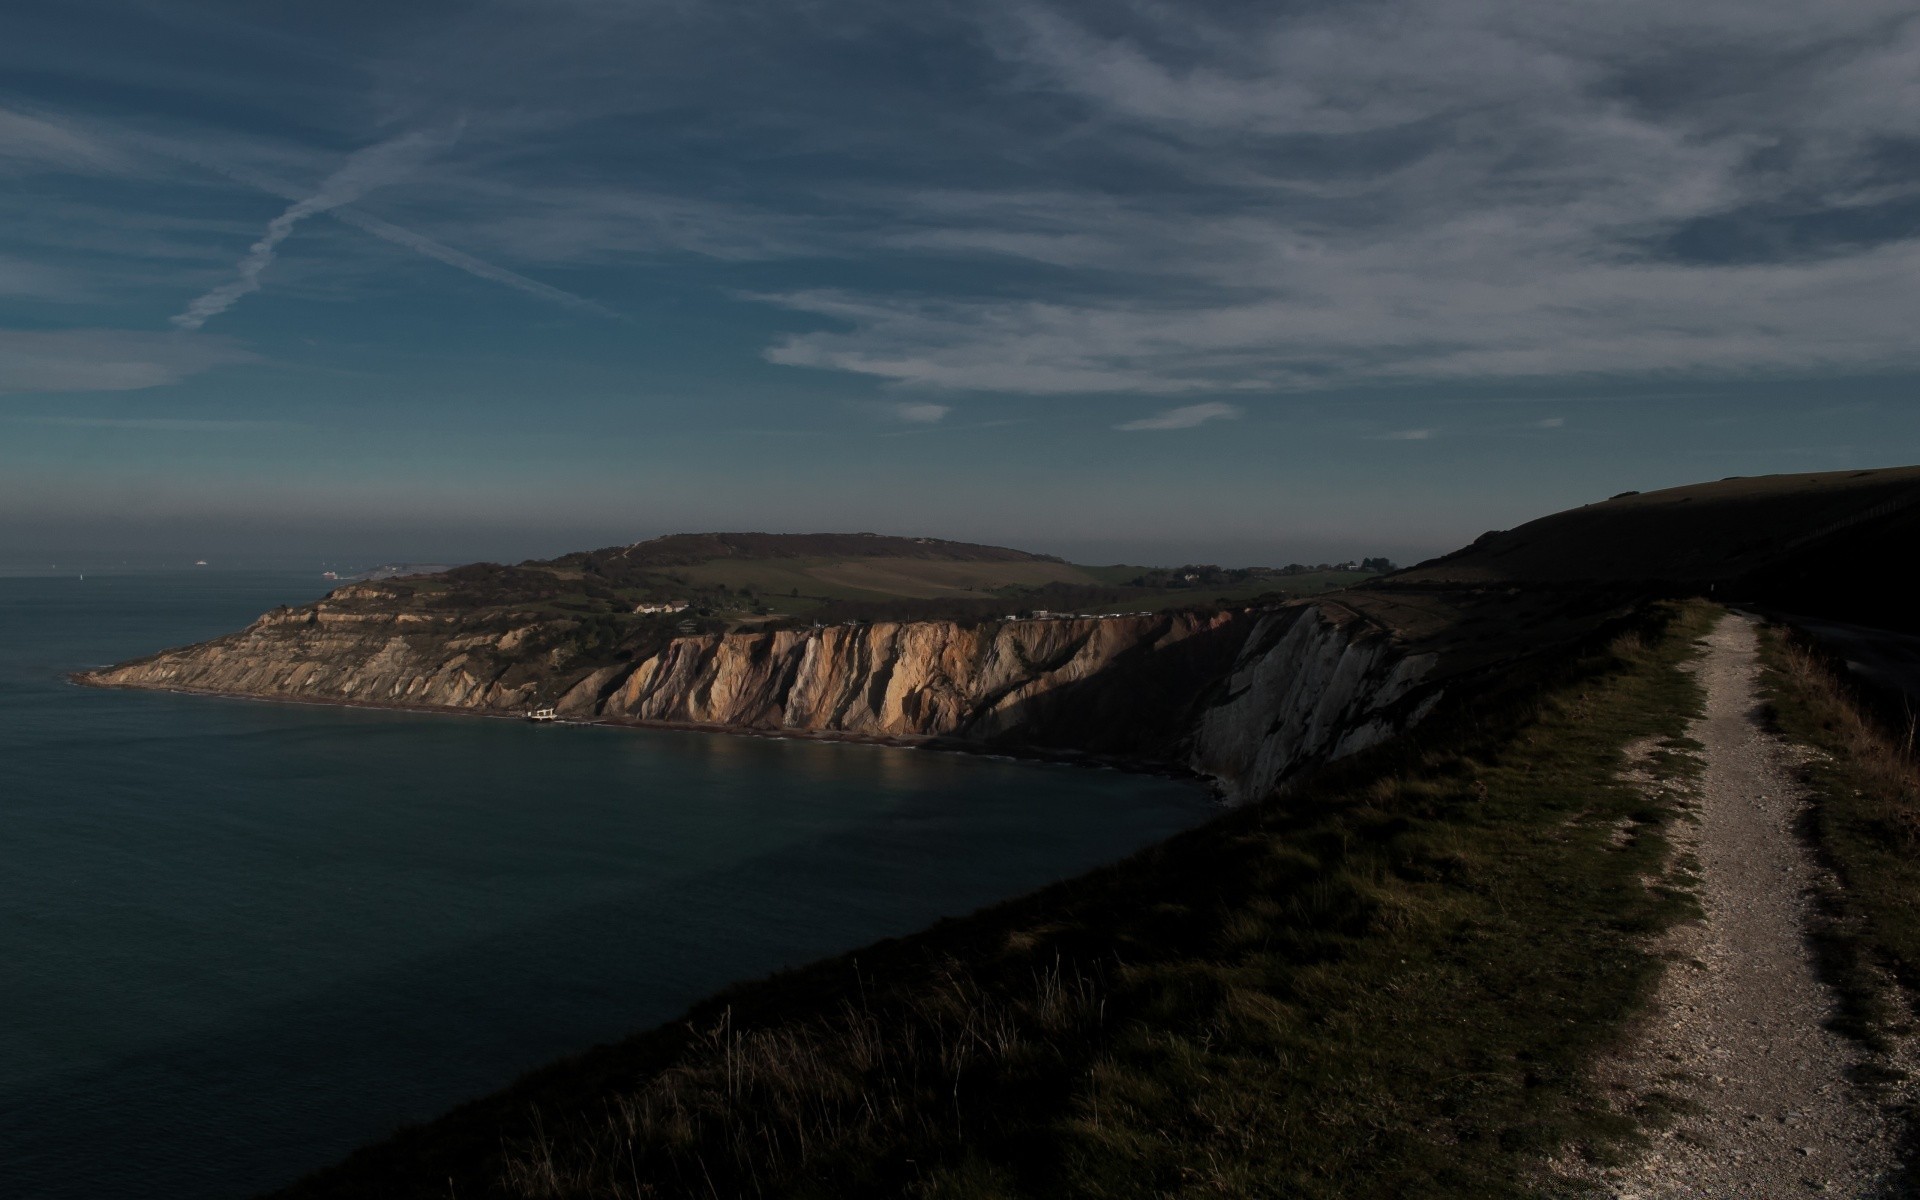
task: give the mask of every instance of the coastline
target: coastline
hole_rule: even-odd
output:
[[[929,736],[884,736],[835,731],[760,728],[706,723],[569,717],[555,723],[567,725],[760,738],[770,740],[796,740],[957,753],[1015,761],[1119,771],[1193,783],[1203,787],[1214,805],[1229,806],[1220,781],[1178,764],[1063,749],[993,745],[956,738]],[[69,671],[64,678],[73,686],[103,690],[157,693],[266,703],[362,709],[515,721],[525,721],[521,714],[456,706],[261,694],[180,687],[156,687],[103,682],[91,670]]]

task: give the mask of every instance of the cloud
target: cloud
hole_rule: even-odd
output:
[[[951,412],[950,406],[934,403],[912,402],[896,404],[891,410],[893,415],[899,420],[911,423],[926,424],[938,423]]]
[[[458,130],[448,133],[414,131],[356,151],[320,184],[319,190],[289,206],[269,223],[266,230],[237,265],[237,278],[200,296],[171,321],[180,328],[192,332],[248,294],[259,289],[262,274],[273,261],[277,248],[301,221],[314,214],[337,209],[386,184],[396,182],[426,158],[449,145]]]
[[[604,314],[607,309],[527,275],[539,264],[605,272],[697,258],[709,281],[804,315],[763,349],[768,361],[936,390],[1164,397],[1167,404],[1249,392],[1502,379],[1694,381],[1920,368],[1920,348],[1901,317],[1920,303],[1920,142],[1911,125],[1920,30],[1909,0],[1703,0],[1689,7],[1639,0],[1589,7],[1492,0],[1255,6],[1212,0],[1179,5],[1052,0],[934,6],[910,20],[872,0],[848,0],[824,23],[809,6],[651,5],[575,0],[561,22],[532,0],[484,0],[441,22],[368,24],[347,41],[278,33],[275,40],[354,69],[351,97],[293,71],[284,89],[238,69],[219,86],[262,97],[261,129],[292,116],[303,130],[373,111],[392,128],[436,128],[449,111],[473,111],[457,151],[432,156],[430,187],[378,192],[378,217],[351,203],[321,210],[358,230],[553,304]],[[64,171],[157,158],[163,142],[226,173],[321,178],[331,167],[302,146],[143,117],[114,136],[85,122],[10,112],[0,127],[0,161]],[[286,231],[271,228],[235,278],[180,318],[192,325],[256,285]],[[50,187],[33,215],[75,244],[97,228]],[[761,263],[802,258],[808,278],[862,281],[836,289],[802,289]],[[925,59],[938,86],[919,86],[869,64]],[[317,196],[268,187],[291,202],[283,223]],[[201,256],[210,233],[169,235]],[[76,41],[71,62],[108,61]],[[126,70],[154,56],[121,45]]]
[[[324,214],[341,223],[483,279],[511,287],[551,303],[608,318],[620,318],[619,313],[589,299],[529,277],[411,230],[345,205],[326,208]],[[279,180],[196,151],[173,148],[167,153],[224,177],[268,193],[297,201],[299,192]]]
[[[70,272],[20,260],[0,253],[0,297],[16,297],[57,300],[73,300],[77,291]]]
[[[1545,418],[1532,422],[1533,428],[1546,429],[1556,429],[1564,427],[1566,423],[1565,418],[1554,417]]]
[[[1376,440],[1403,441],[1419,441],[1430,440],[1436,436],[1437,430],[1429,428],[1420,428],[1391,431],[1378,435]]]
[[[509,286],[540,299],[565,307],[609,318],[619,318],[621,314],[594,301],[501,267],[412,231],[352,209],[336,209],[327,214],[336,220],[386,241],[412,249],[425,256],[483,279]]]
[[[17,169],[37,167],[88,173],[112,172],[126,168],[127,160],[124,154],[82,131],[61,122],[0,107],[0,163]]]
[[[755,297],[798,311],[853,323],[853,331],[788,335],[767,349],[765,357],[776,364],[844,370],[923,387],[1053,394],[1096,392],[1172,392],[1215,388],[1201,361],[1182,362],[1178,350],[1128,311],[1097,311],[1033,302],[1009,303],[899,299],[890,301],[826,289]]]
[[[107,329],[82,329],[57,331],[0,330],[0,393],[137,390],[176,383],[215,366],[256,361],[256,356],[216,337]]]
[[[1837,2],[1801,26],[1788,4],[1713,5],[1714,22],[1646,0],[1590,11],[1479,0],[1433,5],[1394,0],[1369,6],[1090,6],[1036,2],[993,8],[986,23],[1008,95],[1033,97],[1024,131],[1002,123],[1002,144],[1046,146],[1046,156],[984,155],[973,187],[897,186],[871,238],[886,249],[1024,263],[1036,273],[1018,291],[786,293],[763,298],[845,324],[776,339],[765,355],[775,363],[855,372],[922,387],[1063,393],[1183,393],[1504,378],[1742,376],[1920,368],[1920,349],[1898,315],[1919,303],[1920,140],[1893,115],[1911,110],[1920,21],[1891,0]],[[1129,188],[1076,186],[1075,175],[1135,179]],[[850,198],[881,208],[871,184]]]
[[[123,429],[137,431],[199,433],[239,432],[270,429],[295,429],[307,427],[299,423],[269,420],[225,419],[87,417],[36,415],[0,416],[5,422],[60,428]]]
[[[1216,402],[1209,402],[1169,409],[1153,416],[1119,424],[1114,428],[1124,431],[1170,430],[1191,428],[1214,420],[1239,418],[1241,410],[1234,405]]]

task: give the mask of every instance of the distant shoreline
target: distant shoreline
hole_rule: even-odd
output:
[[[564,717],[556,724],[759,738],[765,740],[793,740],[938,751],[1025,762],[1084,767],[1164,778],[1201,785],[1215,804],[1224,802],[1224,793],[1215,780],[1177,764],[1068,750],[990,745],[960,739],[931,736],[870,735],[839,731],[767,729],[719,724],[636,719],[580,718]],[[158,687],[102,682],[89,671],[68,672],[67,681],[74,686],[104,690],[158,693],[279,704],[323,706],[505,720],[527,723],[523,714],[455,706],[233,692],[182,687]]]

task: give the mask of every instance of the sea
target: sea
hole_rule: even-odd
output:
[[[500,1087],[542,1062],[664,1022],[720,986],[898,935],[1105,863],[1207,818],[1212,804],[1194,785],[1149,776],[910,749],[589,726],[543,727],[510,720],[76,688],[67,673],[234,630],[271,606],[313,600],[330,586],[312,571],[191,569],[85,573],[52,568],[0,574],[0,1197],[219,1200],[283,1185],[393,1130]]]

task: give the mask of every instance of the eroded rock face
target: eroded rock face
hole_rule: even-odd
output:
[[[554,652],[541,657],[542,619],[474,631],[452,618],[322,603],[268,614],[240,633],[93,672],[82,681],[101,685],[498,712],[523,710],[543,699],[580,718],[885,738],[946,738],[1096,753],[1184,767],[1215,778],[1232,800],[1255,799],[1311,764],[1381,741],[1425,714],[1418,689],[1432,656],[1412,656],[1386,635],[1308,604],[1263,612],[988,622],[975,626],[936,621],[683,637],[638,662],[568,670]]]
[[[604,702],[603,716],[774,729],[835,731],[872,736],[929,736],[994,737],[1045,719],[1046,710],[1068,706],[1079,686],[1115,670],[1128,657],[1175,660],[1208,654],[1223,658],[1217,635],[1235,618],[1182,616],[1003,622],[969,628],[946,622],[893,623],[678,640],[663,654],[639,665]]]
[[[1202,713],[1193,734],[1187,763],[1194,769],[1217,780],[1230,801],[1252,800],[1269,793],[1304,768],[1371,746],[1411,726],[1430,710],[1440,693],[1418,686],[1434,665],[1434,654],[1410,654],[1383,633],[1354,622],[1339,622],[1318,606],[1300,606],[1263,615],[1249,635],[1221,695]]]
[[[382,704],[483,709],[523,708],[539,688],[536,680],[510,682],[495,664],[502,644],[525,632],[481,633],[463,630],[456,621],[413,612],[380,613],[345,610],[323,602],[307,608],[271,612],[238,633],[90,673],[83,681],[105,685]]]

